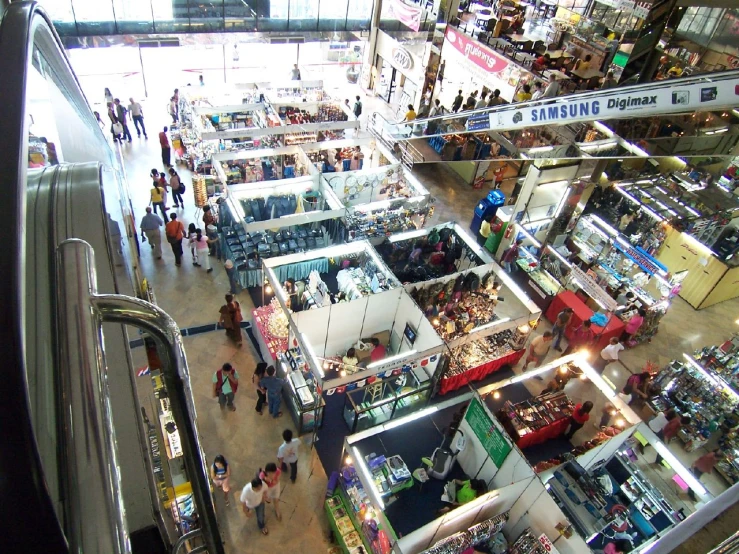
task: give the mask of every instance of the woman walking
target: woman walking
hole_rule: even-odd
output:
[[[258,398],[255,410],[262,416],[263,405],[267,402],[266,390],[262,389],[260,383],[261,379],[266,376],[266,371],[268,364],[264,362],[259,362],[256,367],[251,381],[256,385],[256,389]]]
[[[225,296],[226,303],[220,309],[220,324],[226,331],[227,336],[235,342],[239,348],[242,346],[242,337],[240,324],[243,319],[239,302],[238,303],[230,293]]]
[[[184,201],[182,197],[182,184],[179,176],[173,167],[169,167],[170,180],[170,184],[172,195],[173,193],[174,205],[176,207],[184,207]]]
[[[198,262],[196,265],[201,266],[200,261],[205,268],[207,273],[213,272],[210,261],[209,253],[209,240],[203,235],[202,230],[198,228],[195,232],[195,239],[190,238],[192,244],[194,243],[196,255]]]
[[[226,507],[229,505],[229,499],[228,494],[230,490],[229,480],[231,472],[228,464],[224,456],[218,455],[214,458],[214,462],[210,469],[211,478],[216,488],[221,488],[224,493]]]
[[[569,429],[565,436],[568,440],[571,440],[574,434],[583,427],[585,423],[589,420],[589,414],[593,407],[593,403],[587,400],[585,403],[576,405],[571,417]]]
[[[197,267],[200,266],[198,258],[197,245],[196,246],[197,236],[197,230],[194,223],[190,223],[188,227],[188,234],[187,234],[189,246],[193,261],[193,265]]]
[[[156,215],[158,208],[160,211],[162,216],[166,218],[165,212],[166,208],[163,199],[164,191],[159,185],[156,179],[153,183],[153,187],[150,192],[150,200],[152,205],[153,211]]]

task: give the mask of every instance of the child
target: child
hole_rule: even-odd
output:
[[[295,484],[297,475],[298,449],[299,443],[299,439],[293,439],[293,433],[289,428],[283,431],[282,435],[284,442],[278,449],[277,457],[283,471],[287,471],[287,464],[290,464],[290,479],[293,484]]]
[[[193,260],[193,265],[199,267],[197,249],[197,231],[196,227],[194,223],[190,223],[188,229],[188,239],[191,253]]]

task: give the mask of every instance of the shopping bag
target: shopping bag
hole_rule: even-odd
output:
[[[113,130],[115,134],[122,134],[124,129],[122,124],[118,122],[117,122],[113,124]]]

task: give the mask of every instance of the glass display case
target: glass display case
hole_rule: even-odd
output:
[[[318,385],[299,349],[289,349],[283,354],[279,355],[277,375],[286,381],[283,387],[283,396],[286,401],[286,405],[297,428],[299,436],[313,431],[322,425],[325,402],[318,392]]]
[[[421,408],[430,399],[431,387],[431,379],[422,380],[410,369],[383,380],[377,380],[363,387],[348,391],[345,396],[343,415],[345,421],[352,434],[408,414]]]
[[[519,249],[519,257],[516,263],[519,270],[512,275],[517,283],[524,288],[529,297],[544,311],[548,308],[551,302],[556,295],[563,291],[562,281],[553,276],[551,271],[561,276],[568,273],[569,268],[564,266],[564,273],[560,266],[559,260],[550,255],[550,249],[547,245],[540,260],[531,252],[525,248]]]
[[[567,247],[576,254],[576,258],[580,260],[590,267],[600,256],[608,245],[610,238],[608,234],[594,223],[586,216],[579,219],[572,234],[567,240]]]

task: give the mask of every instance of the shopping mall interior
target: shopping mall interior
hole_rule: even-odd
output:
[[[681,553],[734,552],[739,481],[739,13],[732,2],[593,0],[222,0],[42,0],[2,3],[0,74],[5,75],[0,198],[13,239],[0,252],[5,268],[2,336],[8,362],[0,407],[3,429],[0,488],[4,553],[35,551],[151,554],[271,552],[409,554]]]

